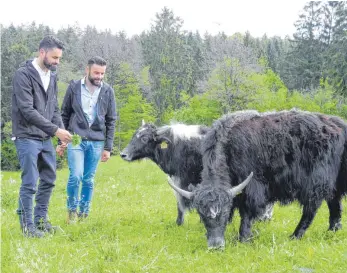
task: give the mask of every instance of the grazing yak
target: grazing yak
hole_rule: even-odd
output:
[[[201,182],[202,163],[201,146],[201,141],[209,130],[209,128],[201,125],[190,125],[178,124],[167,126],[157,127],[151,124],[147,124],[143,121],[142,125],[135,133],[132,139],[124,150],[120,154],[121,158],[128,161],[133,161],[145,158],[148,158],[155,162],[168,176],[169,181],[182,189],[187,190],[193,188]],[[191,208],[191,201],[176,193],[178,214],[176,221],[177,225],[183,225],[185,212]],[[272,218],[272,209],[273,205],[269,204],[261,215],[257,218],[264,221]]]
[[[170,185],[180,194],[193,202],[193,206],[197,209],[207,231],[208,248],[223,248],[225,244],[224,234],[233,202],[237,202],[241,218],[239,234],[241,241],[247,241],[252,235],[251,231],[252,221],[267,204],[278,201],[285,205],[297,199],[302,206],[302,217],[291,238],[301,238],[312,221],[323,200],[327,202],[330,214],[329,223],[329,230],[335,231],[341,228],[341,199],[347,192],[347,123],[338,117],[315,113],[292,110],[277,112],[265,113],[258,115],[248,114],[242,115],[240,119],[235,119],[233,114],[227,115],[216,121],[205,137],[202,142],[203,168],[201,184],[192,191],[181,189],[169,181]],[[246,181],[240,182],[247,177]]]
[[[141,127],[136,131],[128,145],[120,154],[121,158],[128,161],[133,161],[145,158],[149,158],[159,166],[169,177],[170,182],[187,191],[190,183],[194,186],[201,182],[202,160],[200,149],[201,139],[205,136],[208,129],[207,127],[198,125],[191,125],[177,124],[169,126],[157,127],[151,124],[143,122]],[[176,193],[178,214],[176,221],[177,225],[182,225],[184,221],[184,216],[186,211],[191,208],[191,201]]]

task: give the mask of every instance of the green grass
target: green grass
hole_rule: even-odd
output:
[[[296,204],[283,207],[275,206],[273,220],[267,223],[256,223],[253,228],[254,240],[250,243],[241,243],[236,240],[240,219],[236,212],[233,223],[229,224],[226,233],[226,246],[225,251],[208,252],[205,231],[196,212],[189,213],[183,226],[179,227],[175,225],[176,213],[176,203],[174,195],[166,180],[166,175],[150,161],[131,163],[124,162],[118,157],[112,157],[108,163],[100,163],[96,178],[95,192],[90,217],[83,222],[72,225],[66,225],[65,190],[68,170],[58,171],[56,185],[51,201],[49,215],[52,223],[61,227],[59,232],[41,239],[23,238],[20,232],[18,220],[15,213],[20,183],[20,173],[2,172],[1,245],[1,272],[179,272],[313,272],[347,272],[347,214],[345,208],[342,220],[344,228],[336,233],[327,231],[328,223],[328,211],[325,202],[321,207],[311,226],[302,240],[290,240],[289,236],[293,231],[300,218],[300,207]],[[347,204],[344,199],[344,208]]]

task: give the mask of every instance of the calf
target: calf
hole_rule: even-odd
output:
[[[127,147],[122,151],[120,155],[124,160],[131,161],[148,158],[155,162],[169,177],[170,182],[187,191],[191,182],[194,187],[201,182],[202,160],[200,149],[201,141],[209,129],[207,127],[198,125],[189,125],[179,124],[168,126],[157,127],[151,124],[147,124],[143,122],[142,126],[136,131]],[[183,225],[185,212],[191,207],[191,201],[176,193],[178,214],[176,221],[177,225]]]

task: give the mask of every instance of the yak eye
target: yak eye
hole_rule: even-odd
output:
[[[141,140],[143,143],[147,143],[149,141],[149,137],[147,136],[143,136],[142,135]]]

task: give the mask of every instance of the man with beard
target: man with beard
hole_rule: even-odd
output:
[[[109,159],[113,144],[116,116],[116,108],[114,92],[111,86],[103,82],[106,69],[106,62],[103,58],[95,56],[89,60],[86,69],[86,76],[80,80],[75,81],[71,81],[65,95],[62,107],[62,118],[64,125],[70,132],[79,136],[81,140],[79,144],[69,143],[70,144],[63,143],[57,147],[58,154],[62,155],[67,145],[68,164],[70,173],[67,184],[67,198],[68,224],[78,219],[86,218],[90,211],[90,204],[92,199],[94,184],[94,176],[100,159],[103,163]],[[82,182],[81,190],[79,190],[80,182]]]
[[[70,142],[72,135],[64,129],[58,106],[57,95],[58,90],[57,85],[57,75],[52,71],[55,71],[62,55],[63,47],[63,43],[59,40],[52,36],[46,36],[40,43],[39,48],[38,57],[33,60],[29,60],[22,64],[15,74],[13,80],[12,109],[12,132],[22,172],[21,177],[22,181],[19,193],[19,206],[17,212],[19,216],[21,229],[25,237],[43,237],[45,232],[53,232],[54,229],[47,219],[47,215],[49,202],[56,179],[56,154],[51,139],[54,135],[64,142]],[[35,195],[35,201],[34,218],[33,220],[33,200]],[[38,187],[37,184],[38,177],[40,181]]]

